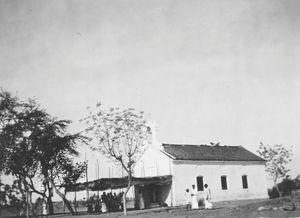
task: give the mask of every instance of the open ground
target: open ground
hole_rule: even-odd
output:
[[[127,217],[133,218],[144,217],[142,218],[163,217],[170,217],[187,218],[202,217],[211,218],[224,217],[237,218],[244,217],[242,218],[267,217],[300,217],[300,209],[298,208],[294,211],[285,211],[281,209],[283,205],[282,201],[278,199],[261,199],[257,200],[230,201],[216,202],[214,205],[214,209],[210,210],[206,210],[202,207],[198,210],[186,211],[185,207],[165,208],[157,208],[142,210],[129,211]],[[51,216],[51,218],[67,217],[70,218],[74,217],[77,218],[90,218],[103,217],[107,218],[118,217],[123,217],[123,212],[117,212],[116,213],[98,214],[79,214],[75,216],[67,215],[64,214]],[[268,209],[261,211],[257,210],[262,206]]]

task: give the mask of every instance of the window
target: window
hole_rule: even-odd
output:
[[[221,184],[222,190],[227,190],[227,177],[225,176],[221,176]]]
[[[203,191],[204,190],[203,185],[203,177],[202,176],[198,176],[197,179],[197,185],[198,191]]]
[[[248,186],[247,175],[243,175],[242,177],[242,181],[243,189],[248,189]]]

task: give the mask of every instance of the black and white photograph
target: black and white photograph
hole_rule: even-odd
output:
[[[226,217],[233,218],[300,217],[300,0],[77,0],[0,0],[0,217],[48,218],[101,218],[126,217],[167,218]]]

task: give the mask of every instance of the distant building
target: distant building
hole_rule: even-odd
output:
[[[136,165],[134,175],[136,177],[146,177],[171,176],[172,178],[165,182],[162,179],[159,184],[139,185],[135,185],[135,192],[137,197],[140,190],[142,191],[146,207],[162,205],[165,203],[171,206],[175,206],[185,204],[185,197],[184,193],[187,188],[191,190],[191,186],[194,184],[198,191],[200,197],[202,194],[204,184],[208,184],[212,193],[212,201],[267,198],[267,182],[265,168],[265,160],[252,153],[241,146],[180,145],[176,144],[156,144],[148,148]]]

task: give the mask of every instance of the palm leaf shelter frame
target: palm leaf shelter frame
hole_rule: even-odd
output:
[[[74,192],[87,190],[90,191],[102,191],[110,189],[115,189],[126,188],[128,184],[128,178],[126,177],[122,177],[118,178],[103,178],[87,182],[73,184],[61,186],[64,187],[66,192]],[[131,185],[134,186],[141,186],[152,185],[152,184],[160,186],[170,184],[172,183],[172,175],[165,175],[165,176],[143,177],[133,177],[132,180]]]

